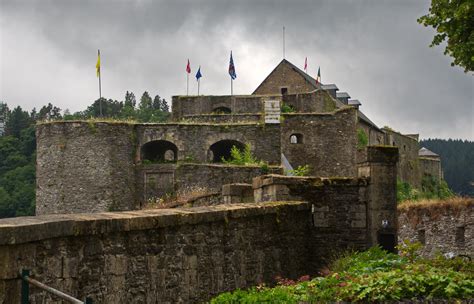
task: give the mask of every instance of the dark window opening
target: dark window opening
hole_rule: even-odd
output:
[[[281,91],[281,95],[286,95],[288,92],[288,88],[284,87],[280,89]]]
[[[231,114],[231,109],[227,107],[217,107],[219,108],[215,108],[212,112],[216,114]]]
[[[420,243],[424,245],[426,241],[425,238],[425,230],[423,229],[421,229],[417,231],[417,239]]]
[[[461,245],[461,246],[465,244],[465,227],[463,226],[461,227],[457,227],[456,230],[455,241],[457,245]]]
[[[178,149],[174,144],[168,141],[162,140],[152,141],[147,143],[142,146],[141,151],[141,157],[142,161],[146,160],[147,161],[159,163],[172,162],[176,162],[177,160]]]
[[[217,162],[215,163],[222,162],[223,158],[227,160],[230,159],[231,155],[231,150],[233,146],[237,147],[240,151],[244,151],[245,147],[246,146],[242,143],[238,141],[234,140],[222,140],[213,144],[210,148],[210,152],[212,153],[212,157],[210,157],[210,161],[212,158],[212,162]]]
[[[299,144],[303,143],[303,136],[304,135],[300,134],[295,133],[290,136],[290,143],[293,144]]]
[[[378,243],[382,249],[392,253],[396,253],[396,238],[395,234],[387,233],[379,233],[378,236]]]

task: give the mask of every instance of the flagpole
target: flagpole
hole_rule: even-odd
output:
[[[200,77],[198,80],[198,97],[200,93]]]
[[[189,94],[189,73],[187,73],[187,97]]]
[[[231,96],[233,96],[233,80],[231,76]]]
[[[100,117],[102,117],[102,108],[101,91],[101,68],[99,65],[99,109]],[[98,55],[100,59],[100,49],[98,49]]]
[[[283,59],[285,59],[285,26],[283,26]]]

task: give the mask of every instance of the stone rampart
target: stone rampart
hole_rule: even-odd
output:
[[[186,209],[168,209],[127,212],[65,215],[51,215],[0,220],[0,303],[20,303],[20,286],[19,271],[26,268],[31,270],[33,277],[49,285],[81,299],[90,296],[95,303],[200,303],[221,292],[252,286],[264,282],[273,282],[277,275],[294,278],[307,274],[315,274],[317,270],[310,267],[311,254],[309,249],[311,225],[310,207],[306,202],[224,205]],[[53,302],[53,298],[32,287],[31,303]]]
[[[55,122],[37,125],[36,135],[37,141],[36,191],[36,214],[90,212],[106,211],[113,207],[119,210],[127,210],[136,209],[136,196],[134,163],[136,147],[134,126],[126,123]]]

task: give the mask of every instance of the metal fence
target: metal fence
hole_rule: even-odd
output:
[[[79,300],[58,290],[44,284],[30,277],[30,270],[25,269],[21,271],[22,286],[21,287],[21,304],[29,304],[30,284],[35,286],[43,290],[56,296],[57,297],[70,303],[81,304],[93,304],[92,299],[88,297],[83,301]]]

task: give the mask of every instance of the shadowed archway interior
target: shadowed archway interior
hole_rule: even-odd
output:
[[[210,146],[210,151],[212,152],[213,158],[212,156],[212,161],[216,163],[221,162],[223,158],[227,160],[228,159],[230,159],[231,154],[231,150],[233,146],[237,147],[240,151],[244,151],[245,147],[246,146],[242,143],[238,141],[234,140],[222,140],[217,142]]]
[[[176,145],[169,141],[163,140],[152,141],[147,143],[142,146],[141,151],[141,157],[142,161],[147,160],[153,162],[163,163],[166,162],[176,162],[178,157],[178,149]]]

